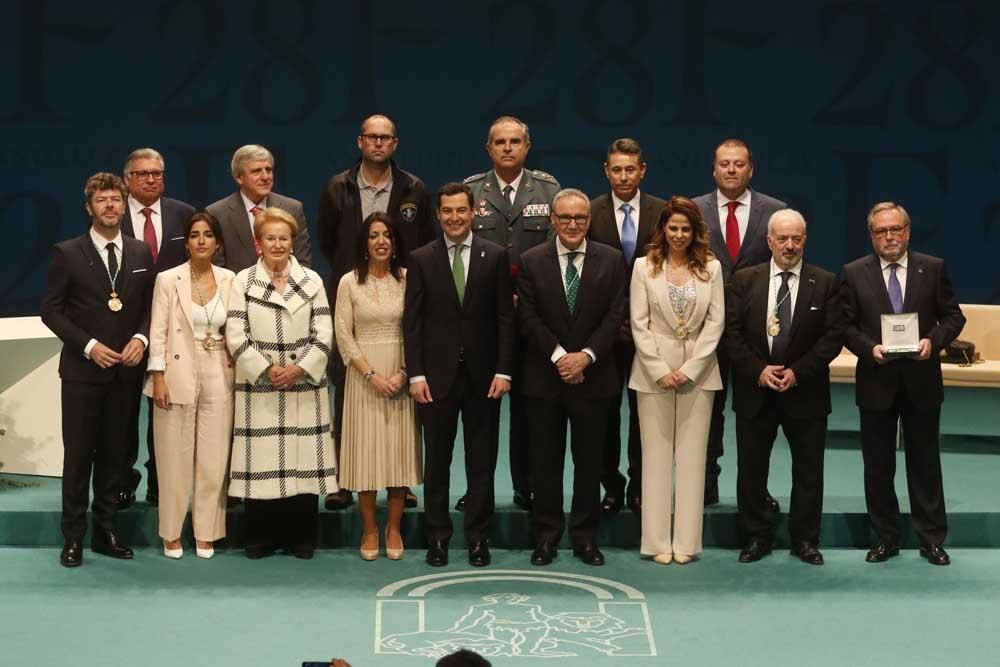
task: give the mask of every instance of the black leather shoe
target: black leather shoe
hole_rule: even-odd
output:
[[[315,546],[310,544],[301,544],[297,545],[293,545],[292,553],[296,559],[309,560],[314,557]]]
[[[718,481],[718,477],[709,477],[711,478],[706,478],[704,496],[704,505],[706,507],[720,503]]]
[[[539,566],[546,566],[552,563],[557,554],[557,549],[549,543],[543,542],[536,546],[532,553],[530,561],[532,565]]]
[[[738,559],[740,563],[750,563],[758,561],[767,555],[771,553],[772,549],[770,544],[758,539],[753,539],[740,553]]]
[[[824,560],[822,555],[815,544],[807,542],[800,542],[792,547],[790,551],[792,555],[797,557],[804,562],[813,565],[824,565]]]
[[[455,508],[456,511],[464,511],[466,507],[466,495],[462,495],[456,503]]]
[[[132,559],[134,555],[132,549],[120,543],[113,531],[95,530],[91,545],[91,550],[97,553],[118,559]]]
[[[83,556],[83,549],[81,541],[77,540],[72,540],[65,543],[60,555],[60,564],[68,568],[77,567],[82,564]]]
[[[574,556],[580,559],[584,564],[594,566],[603,566],[606,562],[603,554],[595,544],[592,543],[574,547],[573,552]]]
[[[513,500],[514,505],[526,511],[530,512],[532,508],[532,502],[530,496],[517,491],[515,491]]]
[[[870,563],[879,563],[887,561],[890,558],[898,555],[900,551],[898,546],[888,544],[883,542],[879,542],[867,552],[865,560]]]
[[[136,496],[134,492],[127,489],[120,489],[114,500],[115,508],[119,511],[124,510],[132,506],[136,500]]]
[[[350,506],[354,503],[353,495],[351,491],[345,489],[341,489],[334,493],[327,494],[324,501],[324,507],[328,510],[337,510],[344,509]]]
[[[245,547],[245,554],[248,559],[255,560],[265,558],[273,555],[275,551],[274,547],[270,545],[260,544],[247,544]]]
[[[622,497],[610,494],[606,494],[601,502],[600,507],[603,515],[610,517],[616,515],[623,507]]]
[[[405,487],[405,495],[404,508],[415,508],[418,504],[418,500],[416,495],[412,491],[409,487]]]
[[[442,567],[448,564],[448,548],[446,543],[439,541],[432,541],[428,548],[425,559],[427,564],[433,567]]]
[[[780,505],[776,499],[767,491],[765,501],[765,506],[768,511],[774,513],[780,513]]]
[[[631,512],[637,515],[641,513],[641,496],[634,494],[629,494],[626,499],[626,504]]]
[[[487,566],[492,562],[487,540],[481,540],[480,541],[469,545],[468,552],[468,560],[470,565],[476,567],[483,567]]]
[[[943,547],[939,545],[929,545],[920,548],[919,552],[920,556],[924,558],[930,563],[935,565],[944,566],[951,565],[950,557]]]

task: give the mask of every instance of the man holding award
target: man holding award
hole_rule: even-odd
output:
[[[875,254],[855,260],[844,267],[842,299],[847,345],[858,358],[856,370],[856,402],[859,407],[867,509],[877,541],[865,558],[875,564],[898,554],[901,535],[899,503],[894,489],[897,423],[902,423],[912,524],[921,544],[920,555],[936,566],[951,564],[943,545],[947,530],[939,447],[940,408],[944,395],[939,353],[960,334],[965,322],[943,260],[908,250],[911,220],[902,205],[887,201],[873,206],[867,219]]]

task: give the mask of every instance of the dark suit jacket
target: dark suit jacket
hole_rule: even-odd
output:
[[[408,265],[403,322],[406,365],[410,377],[425,375],[433,397],[447,395],[457,375],[459,352],[463,353],[469,376],[473,379],[475,392],[485,398],[492,380],[497,373],[512,376],[514,335],[513,290],[506,249],[473,235],[463,303],[459,302],[444,239],[435,240],[410,253]]]
[[[92,338],[119,353],[136,333],[149,337],[151,299],[155,275],[151,253],[145,244],[123,234],[123,258],[116,284],[116,290],[123,305],[122,311],[112,312],[108,307],[111,289],[105,266],[87,231],[81,236],[58,243],[54,247],[41,308],[42,321],[63,341],[59,367],[60,377],[65,381],[96,383],[110,382],[119,373],[131,375],[138,383],[145,369],[145,362],[131,369],[120,364],[104,370],[83,355],[84,348]]]
[[[206,210],[218,219],[222,229],[223,243],[213,262],[236,273],[255,264],[257,260],[252,231],[240,192],[238,191],[208,206]],[[303,206],[300,201],[272,192],[267,196],[267,205],[283,209],[295,218],[300,226],[293,245],[293,253],[300,264],[306,267],[311,267],[311,244]]]
[[[807,263],[803,263],[793,312],[786,366],[795,373],[797,385],[785,392],[776,394],[776,399],[787,415],[795,417],[819,417],[827,415],[831,410],[829,383],[829,364],[842,349],[843,332],[837,281],[833,274]],[[725,344],[733,367],[733,408],[737,413],[752,417],[760,411],[769,390],[758,386],[758,379],[770,356],[765,329],[769,291],[771,287],[770,262],[736,272],[727,288]]]
[[[179,265],[187,260],[183,230],[184,224],[195,211],[194,207],[182,201],[161,196],[160,203],[160,208],[162,228],[162,237],[159,241],[159,250],[155,264],[155,273],[159,273]],[[130,208],[127,201],[121,226],[122,235],[137,238],[135,231],[137,227],[141,228],[145,223],[144,218],[133,222]]]
[[[709,193],[698,197],[693,200],[700,208],[709,231],[711,249],[722,265],[724,279],[728,282],[731,275],[738,270],[770,261],[771,253],[766,241],[768,220],[774,212],[788,207],[784,202],[754,190],[751,191],[750,211],[747,228],[736,263],[731,260],[723,235],[723,229],[719,214],[718,199],[718,190],[714,189]]]
[[[528,250],[521,255],[522,267],[518,274],[519,307],[518,314],[524,352],[522,368],[522,393],[527,396],[553,398],[563,393],[581,399],[605,398],[619,395],[620,387],[613,351],[613,345],[624,315],[625,265],[620,252],[599,242],[588,241],[578,293],[575,313],[570,313],[565,293],[555,238]],[[585,381],[578,385],[568,385],[561,380],[551,356],[559,344],[568,352],[577,352],[589,347],[598,360],[584,371]]]
[[[958,336],[964,326],[965,318],[956,299],[944,262],[938,258],[910,251],[908,255],[906,283],[903,312],[918,312],[919,337],[931,339],[932,351],[930,360],[897,359],[881,365],[876,364],[872,354],[874,346],[881,343],[881,315],[893,313],[878,257],[874,254],[856,260],[843,267],[843,312],[846,329],[847,346],[858,358],[856,369],[856,403],[863,410],[885,410],[891,406],[901,388],[905,387],[907,399],[911,405],[933,407],[943,402],[943,387],[939,352]]]

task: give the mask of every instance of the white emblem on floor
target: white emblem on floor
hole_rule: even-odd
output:
[[[417,577],[393,583],[378,590],[376,607],[375,653],[417,656],[436,659],[462,648],[471,649],[486,657],[531,657],[560,658],[610,656],[656,656],[656,648],[644,595],[635,588],[608,579],[568,573],[515,570],[475,570]],[[506,582],[504,589],[510,590],[512,583],[521,591],[477,595],[473,604],[462,612],[447,614],[461,592],[442,590],[456,585],[495,586],[496,582]],[[552,585],[586,591],[588,596],[555,594]]]

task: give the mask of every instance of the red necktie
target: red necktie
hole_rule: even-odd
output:
[[[740,249],[740,242],[739,225],[735,213],[736,207],[741,204],[736,201],[731,201],[727,203],[728,213],[726,221],[726,243],[732,262],[735,264],[739,255]]]
[[[256,256],[259,257],[262,255],[261,249],[257,240],[255,234],[253,236],[253,240]],[[255,206],[250,209],[250,213],[255,217],[263,210],[259,207]]]
[[[158,255],[158,242],[151,215],[153,210],[147,207],[141,210],[145,217],[144,230],[144,241],[151,251],[152,257],[155,265]]]

